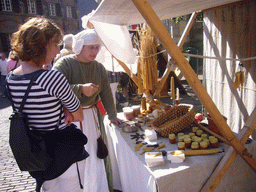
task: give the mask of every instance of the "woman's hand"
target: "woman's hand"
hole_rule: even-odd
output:
[[[65,122],[64,123],[68,125],[69,125],[73,122],[74,118],[72,114],[64,107],[63,109],[65,117]]]
[[[94,93],[98,91],[99,85],[98,85],[91,83],[86,83],[88,84],[84,84],[82,87],[82,93],[88,97],[92,96]]]
[[[110,120],[110,124],[113,123],[117,124],[118,125],[122,123],[124,121],[120,119],[116,117],[116,118]]]

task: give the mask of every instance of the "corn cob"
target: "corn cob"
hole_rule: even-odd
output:
[[[203,155],[215,154],[216,153],[221,152],[220,150],[216,149],[207,149],[205,150],[188,150],[184,151],[185,155],[188,156]]]

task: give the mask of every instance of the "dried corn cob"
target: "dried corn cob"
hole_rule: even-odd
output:
[[[242,88],[244,85],[245,80],[244,75],[244,71],[240,71],[240,84]]]
[[[184,151],[185,155],[187,156],[202,155],[206,155],[213,154],[221,152],[220,150],[216,149],[210,149],[204,150],[200,149],[202,150],[188,150]]]
[[[234,88],[239,88],[240,90],[240,72],[236,72],[235,75],[235,81],[233,85]]]

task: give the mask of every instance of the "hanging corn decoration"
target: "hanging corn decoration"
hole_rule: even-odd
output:
[[[244,85],[245,78],[244,77],[244,71],[238,71],[240,72],[236,72],[235,75],[235,81],[233,85],[233,87],[237,89],[238,87],[239,89],[240,91],[240,84],[242,88]]]
[[[139,49],[140,57],[138,61],[137,70],[137,77],[139,78],[139,82],[142,82],[143,87],[138,87],[138,92],[139,94],[143,94],[143,93],[147,96],[152,95],[154,92],[156,88],[157,80],[157,54],[156,56],[157,50],[157,43],[156,38],[151,29],[147,24],[143,24],[140,30],[139,31],[140,47]]]
[[[240,84],[242,88],[244,85],[245,79],[244,75],[244,71],[239,71],[241,72],[240,77]]]
[[[233,87],[237,89],[238,88],[240,88],[240,82],[239,84],[240,78],[240,72],[236,72],[235,75],[235,81],[233,85]]]

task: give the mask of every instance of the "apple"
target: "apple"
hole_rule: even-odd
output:
[[[195,121],[198,123],[202,121],[203,119],[203,115],[201,113],[197,113],[195,116]]]

